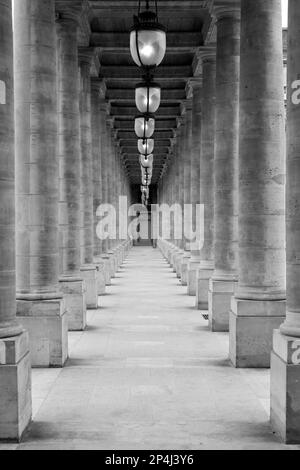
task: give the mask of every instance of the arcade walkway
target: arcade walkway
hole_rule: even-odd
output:
[[[283,449],[288,447],[279,444],[268,425],[269,372],[262,370],[236,370],[230,367],[227,358],[228,341],[226,334],[214,334],[209,331],[199,312],[193,309],[194,297],[190,298],[158,251],[148,247],[134,248],[105,296],[101,298],[102,309],[89,313],[89,328],[83,333],[71,333],[71,358],[65,369],[33,370],[34,421],[21,446],[5,446],[10,448],[29,449],[173,449]]]

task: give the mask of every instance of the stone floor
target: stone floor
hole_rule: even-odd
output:
[[[228,335],[209,333],[207,323],[193,307],[194,299],[186,295],[186,288],[179,285],[178,280],[158,251],[148,247],[134,248],[105,296],[101,298],[101,309],[89,313],[89,328],[83,333],[70,333],[71,357],[65,369],[33,370],[34,420],[22,443],[14,446],[0,446],[0,449],[115,449],[277,449],[300,448],[281,445],[269,426],[269,372],[264,370],[235,370],[228,362]]]

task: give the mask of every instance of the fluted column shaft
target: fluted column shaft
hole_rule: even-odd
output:
[[[209,287],[210,279],[213,273],[214,265],[214,168],[215,146],[215,129],[216,115],[215,111],[216,97],[216,62],[215,51],[211,50],[202,50],[203,74],[203,88],[201,138],[200,163],[200,204],[203,205],[204,213],[204,219],[202,247],[200,251],[200,257],[199,268],[197,272],[196,293],[196,308],[206,310],[208,307]]]
[[[107,205],[108,201],[108,158],[109,160],[108,152],[108,148],[107,119],[106,121],[107,115],[107,106],[104,101],[101,105],[101,178],[102,198],[102,202]],[[102,240],[102,248],[103,254],[107,253],[108,249],[108,240]]]
[[[77,32],[78,24],[76,18],[67,17],[57,23],[57,32],[59,41],[58,60],[59,66],[58,89],[58,106],[59,140],[58,154],[59,158],[59,174],[60,194],[59,217],[61,260],[61,278],[80,278],[80,268],[81,264],[80,251],[80,126],[79,103],[79,80],[77,42]]]
[[[224,8],[217,12],[218,17],[217,26],[218,30],[217,37],[216,101],[216,143],[214,168],[215,180],[215,224],[214,228],[215,246],[215,267],[214,278],[222,280],[233,280],[237,278],[237,227],[238,205],[238,161],[239,127],[239,89],[240,67],[240,17],[238,10],[228,11]]]
[[[58,170],[57,147],[58,139],[57,116],[56,48],[54,1],[36,0],[27,3],[17,0],[15,4],[15,78],[16,142],[17,238],[17,299],[22,300],[59,298],[58,283],[59,269],[58,254]]]
[[[299,2],[294,0],[290,0],[289,5],[288,53],[288,75],[287,124],[287,178],[286,182],[287,188],[286,206],[287,212],[286,216],[287,254],[287,305],[286,320],[284,324],[281,328],[282,333],[291,336],[300,337],[300,295],[298,283],[300,278],[300,262],[297,255],[300,244],[300,207],[298,202],[300,195],[299,179],[300,167],[300,137],[299,133],[300,125],[299,77],[300,67],[300,34],[299,25],[300,13]]]
[[[202,101],[202,86],[201,82],[195,82],[191,85],[193,88],[192,111],[192,132],[191,163],[191,189],[192,230],[196,235],[196,236],[191,245],[191,258],[188,267],[188,293],[191,297],[196,295],[196,284],[197,270],[199,266],[200,258],[200,248],[199,244],[200,238],[200,228],[198,222],[198,218],[200,199],[200,163],[201,141],[201,123]]]
[[[17,256],[17,312],[24,327],[28,329],[31,345],[31,358],[33,366],[63,366],[67,358],[68,348],[66,307],[59,285],[59,238],[58,234],[59,214],[59,175],[58,152],[57,89],[57,47],[55,17],[55,1],[37,0],[26,1],[16,0],[14,9],[15,55],[15,112],[16,142],[17,240],[16,244]]]
[[[91,117],[91,79],[90,75],[91,63],[91,56],[80,52],[79,58],[81,78],[80,118],[81,140],[81,199],[82,225],[83,229],[82,234],[81,259],[82,264],[93,264],[93,183],[93,169],[92,146]]]
[[[200,163],[201,141],[201,123],[202,101],[202,88],[201,83],[193,83],[192,118],[191,152],[191,202],[193,210],[192,219],[192,230],[196,232],[196,211],[197,207],[200,203]],[[200,234],[196,233],[195,247],[191,251],[192,259],[199,260],[199,247],[197,243]]]
[[[208,300],[209,318],[209,325],[212,331],[229,331],[229,315],[231,300],[236,288],[237,280],[237,249],[238,227],[238,162],[239,140],[239,95],[240,73],[240,7],[237,1],[225,7],[221,1],[216,1],[215,11],[217,18],[217,48],[216,71],[216,112],[214,174],[214,270],[209,286]]]
[[[15,294],[16,290],[15,255],[15,175],[14,152],[14,100],[13,77],[13,41],[11,0],[0,0],[0,30],[2,40],[0,50],[0,84],[1,88],[0,97],[0,138],[2,148],[0,154],[0,195],[2,203],[2,209],[0,213],[0,234],[1,246],[0,269],[0,338],[12,337],[20,334],[23,328],[16,322],[16,298]]]
[[[92,127],[92,146],[93,168],[93,236],[94,258],[98,258],[102,253],[102,241],[97,235],[96,231],[98,222],[96,215],[98,207],[102,204],[102,191],[101,172],[102,168],[101,141],[101,115],[100,104],[102,99],[101,94],[101,90],[102,82],[92,81],[92,89],[91,91],[92,95],[91,105]]]
[[[182,285],[187,286],[188,282],[188,265],[191,255],[190,249],[191,243],[191,234],[192,216],[190,208],[191,200],[191,166],[192,144],[192,108],[191,103],[187,103],[184,135],[183,158],[184,166],[183,170],[184,176],[183,186],[184,194],[184,220],[183,224],[184,228],[183,238],[184,246],[184,255],[181,261],[181,281]]]
[[[240,97],[240,146],[239,169],[239,280],[237,292],[231,306],[230,323],[231,336],[230,347],[230,358],[236,367],[269,367],[273,329],[279,326],[283,320],[285,312],[285,175],[285,140],[282,27],[281,18],[281,1],[273,0],[266,3],[261,0],[241,0],[241,74]]]
[[[203,246],[200,252],[200,260],[201,268],[213,269],[214,265],[214,175],[215,137],[215,129],[216,115],[215,111],[216,95],[216,65],[215,56],[203,56],[203,88],[201,137],[200,164],[200,202],[204,207],[204,233]]]
[[[189,103],[186,112],[185,132],[184,137],[184,152],[183,156],[184,164],[184,204],[186,205],[191,204],[191,179],[192,157],[192,103]],[[185,250],[190,252],[190,239],[191,217],[187,217],[185,227]]]

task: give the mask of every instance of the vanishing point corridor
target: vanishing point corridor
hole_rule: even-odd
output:
[[[193,298],[186,295],[186,287],[181,286],[176,276],[159,251],[149,247],[134,247],[101,300],[101,309],[88,311],[88,328],[83,332],[69,333],[71,356],[64,369],[33,369],[33,421],[21,445],[0,445],[0,450],[5,448],[30,449],[137,449],[287,449],[272,433],[269,423],[269,370],[233,369],[228,362],[228,335],[224,333],[211,334],[205,320],[194,306]]]

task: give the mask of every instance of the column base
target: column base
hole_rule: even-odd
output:
[[[300,339],[282,335],[279,330],[275,330],[273,338],[273,350],[271,354],[271,425],[274,431],[279,434],[283,441],[287,444],[300,444]]]
[[[116,274],[115,265],[115,260],[113,251],[110,251],[107,253],[108,257],[109,265],[109,270],[110,278],[113,279],[115,278],[115,272]]]
[[[196,292],[197,290],[196,286],[197,282],[197,272],[200,264],[200,260],[191,258],[188,265],[187,281],[188,293],[189,296],[196,296]]]
[[[77,279],[68,278],[60,280],[60,290],[64,297],[67,314],[68,326],[68,331],[84,331],[86,327],[87,323],[86,312],[86,287],[84,281],[81,279]]]
[[[213,273],[213,269],[204,269],[200,267],[200,268],[197,269],[196,276],[196,309],[201,310],[208,310],[208,302],[209,286],[209,282],[211,277]]]
[[[176,256],[179,252],[179,250],[180,249],[176,248],[172,251],[171,256],[170,263],[169,263],[172,268],[173,268],[173,271],[175,274],[176,270]]]
[[[63,299],[55,300],[17,300],[17,316],[24,329],[28,331],[31,357],[31,362],[33,367],[63,367],[68,357],[68,325],[67,312],[65,307],[65,303]]]
[[[237,286],[237,281],[227,280],[219,280],[209,279],[208,300],[209,324],[211,331],[216,332],[229,332],[229,314],[231,307],[231,300],[235,293]]]
[[[176,272],[178,280],[179,278],[180,280],[182,273],[181,268],[182,264],[182,260],[184,255],[184,251],[183,250],[179,250],[179,251],[174,257],[174,272]]]
[[[29,348],[29,340],[28,333],[25,331],[18,336],[10,338],[0,339],[0,440],[5,441],[20,442],[22,436],[31,420],[32,412],[31,389],[31,368]]]
[[[105,265],[105,261],[102,259],[97,259],[99,260],[95,260],[95,262],[97,273],[97,290],[98,296],[104,295],[106,291],[106,284]]]
[[[231,302],[230,321],[230,344],[229,349],[230,359],[235,368],[270,368],[270,358],[272,347],[272,343],[273,331],[281,325],[285,319],[286,307],[286,301],[264,301],[242,300],[233,297]]]
[[[187,286],[188,284],[188,266],[191,256],[190,252],[186,251],[183,256],[181,262],[181,282],[182,286]]]
[[[96,309],[98,308],[98,304],[97,281],[97,271],[95,266],[91,265],[86,265],[88,266],[83,266],[80,271],[86,286],[86,305],[87,309]]]
[[[105,254],[106,255],[102,255],[102,258],[104,262],[104,267],[105,285],[107,286],[111,286],[111,282],[110,267],[110,263],[109,256]]]

